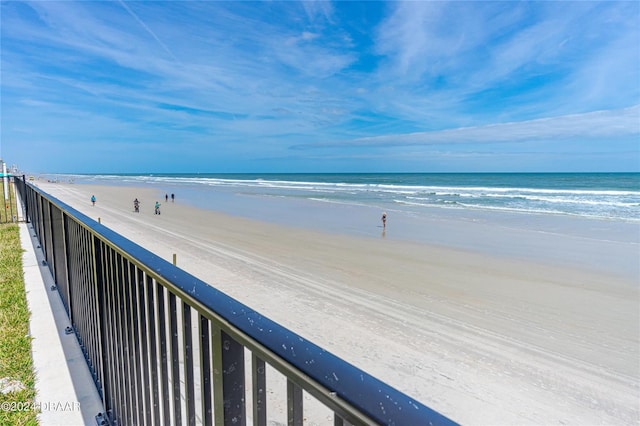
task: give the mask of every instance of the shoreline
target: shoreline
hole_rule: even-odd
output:
[[[389,238],[390,228],[386,238],[335,234],[262,222],[186,205],[179,198],[162,206],[162,216],[153,216],[153,203],[164,191],[133,187],[36,183],[46,192],[102,223],[169,261],[176,252],[179,266],[288,328],[457,421],[465,424],[606,423],[634,423],[639,417],[638,285],[631,279],[591,270]],[[133,213],[132,199],[144,200],[139,214]],[[88,200],[93,190],[99,200],[94,208]],[[535,242],[522,240],[524,246]]]
[[[640,277],[640,223],[562,215],[438,207],[422,208],[420,214],[388,206],[361,205],[328,201],[264,196],[234,192],[223,188],[193,187],[170,183],[138,185],[128,182],[121,185],[109,181],[97,184],[78,183],[78,187],[113,186],[124,188],[146,188],[157,192],[157,197],[176,192],[179,202],[195,208],[253,220],[268,224],[328,234],[387,239],[480,253],[505,258],[584,270],[611,275],[624,280],[638,281]],[[388,228],[382,229],[380,217],[384,210],[389,214]]]

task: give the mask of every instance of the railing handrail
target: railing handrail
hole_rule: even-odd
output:
[[[30,183],[24,183],[123,256],[130,260],[207,318],[225,324],[232,336],[308,392],[338,413],[349,414],[351,418],[358,418],[365,423],[409,425],[433,424],[452,425],[456,423],[421,403],[273,321],[240,302],[89,217]]]

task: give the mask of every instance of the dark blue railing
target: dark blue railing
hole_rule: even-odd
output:
[[[17,184],[26,213],[41,244],[48,264],[107,411],[104,419],[112,424],[164,424],[245,425],[249,416],[255,425],[267,425],[267,365],[286,376],[287,392],[280,397],[286,401],[288,424],[302,426],[304,417],[303,390],[333,411],[333,424],[453,425],[451,420],[262,315],[24,181]],[[252,359],[244,361],[247,349]],[[251,415],[246,414],[249,400]]]

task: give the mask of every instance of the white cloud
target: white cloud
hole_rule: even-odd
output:
[[[395,134],[367,137],[349,140],[295,146],[297,148],[317,148],[341,146],[388,146],[438,145],[457,144],[478,144],[554,140],[561,140],[577,138],[591,138],[622,137],[634,135],[640,136],[640,104],[626,109],[611,111],[597,111],[588,113],[546,118],[526,121],[494,124],[482,126],[450,129],[438,131]]]
[[[468,121],[462,112],[473,101],[488,103],[493,116],[499,106],[503,105],[500,117],[519,120],[529,117],[575,113],[599,109],[618,108],[638,102],[640,43],[637,24],[638,10],[631,2],[596,3],[592,2],[541,2],[536,4],[507,2],[392,2],[392,13],[379,25],[376,37],[376,52],[385,56],[375,76],[378,89],[385,85],[392,86],[395,92],[391,100],[400,102],[393,106],[402,119],[420,121],[421,112],[443,110],[453,120]],[[388,99],[388,93],[372,87],[368,92]],[[482,108],[474,107],[473,114],[483,114]]]
[[[308,41],[316,39],[320,36],[317,34],[306,31],[304,31],[301,36],[300,36],[302,40]]]
[[[14,119],[22,128],[36,117],[56,117],[47,121],[47,138],[59,148],[74,136],[84,137],[96,129],[103,140],[128,136],[134,144],[143,139],[165,140],[166,135],[213,146],[245,144],[247,152],[288,147],[306,141],[305,147],[379,147],[378,151],[410,145],[426,152],[434,144],[451,144],[447,149],[467,143],[507,142],[553,138],[593,138],[637,133],[637,127],[629,133],[631,121],[638,118],[637,107],[620,111],[625,106],[639,104],[638,30],[627,3],[413,2],[366,3],[367,14],[352,15],[365,9],[332,2],[119,2],[3,2],[2,29],[3,41],[2,62],[3,128],[9,130]],[[313,153],[333,154],[330,149]]]
[[[330,21],[334,12],[333,4],[329,1],[323,0],[306,0],[301,3],[306,13],[308,19],[312,22],[319,20],[323,20]]]

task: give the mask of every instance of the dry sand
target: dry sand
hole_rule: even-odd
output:
[[[140,245],[170,261],[175,252],[180,267],[281,324],[462,424],[638,424],[640,420],[639,294],[637,281],[583,270],[400,241],[329,234],[284,227],[193,208],[179,203],[164,203],[163,194],[144,188],[37,183],[42,189]],[[162,216],[153,215],[153,204],[157,198],[162,204]],[[140,214],[133,213],[133,198],[143,199]],[[94,208],[89,203],[91,193],[99,200]]]

